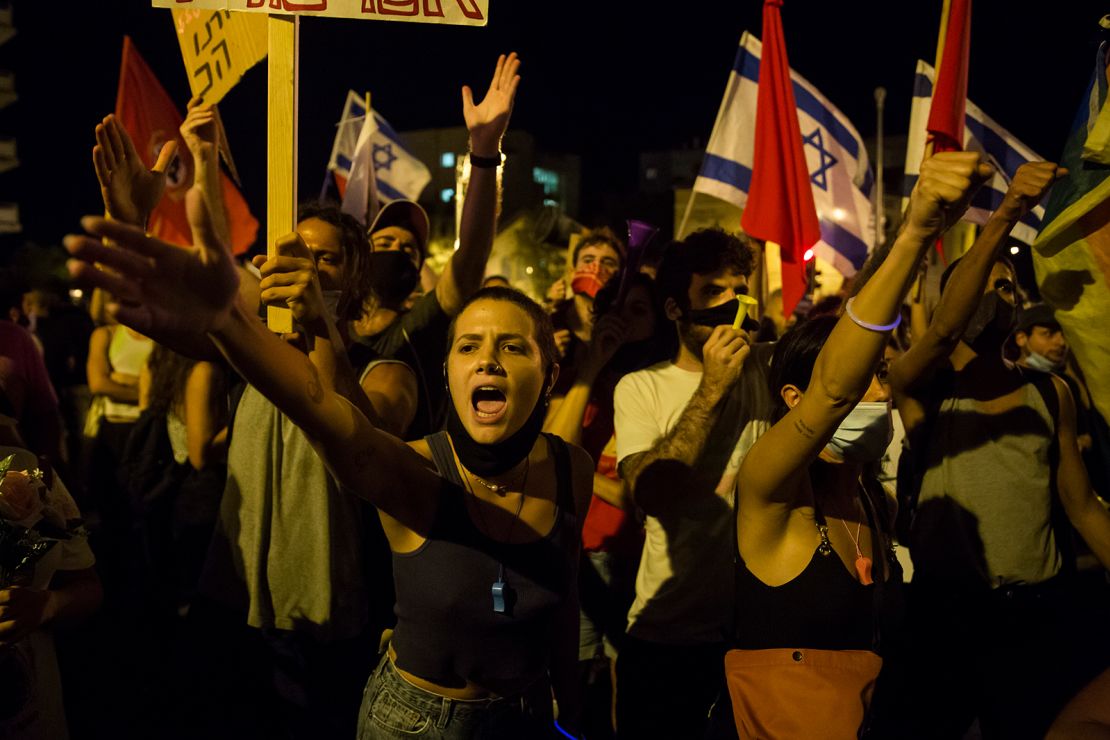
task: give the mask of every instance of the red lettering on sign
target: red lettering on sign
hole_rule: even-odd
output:
[[[257,8],[265,6],[265,0],[246,0],[246,8]]]
[[[422,8],[419,0],[362,0],[362,13],[371,14],[380,12],[382,15],[413,16],[421,15],[430,18],[439,18],[445,15],[442,6],[443,0],[422,0]],[[475,21],[485,19],[476,0],[455,0],[464,16]]]
[[[280,2],[286,11],[294,12],[301,11],[327,11],[327,0],[280,0]],[[272,0],[272,6],[279,1],[279,0]]]
[[[482,20],[483,16],[477,4],[476,0],[456,0],[463,15],[468,18],[476,20]],[[424,6],[424,15],[428,17],[443,17],[442,0],[423,0]]]

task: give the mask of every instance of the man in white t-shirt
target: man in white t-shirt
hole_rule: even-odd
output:
[[[617,718],[620,737],[698,737],[722,682],[726,637],[732,618],[735,478],[743,455],[770,423],[771,409],[765,374],[768,353],[749,346],[748,332],[731,328],[753,267],[754,249],[743,239],[717,229],[700,231],[668,249],[659,272],[659,292],[667,317],[675,323],[680,345],[675,358],[623,377],[614,398],[618,464],[622,478],[630,485],[636,505],[646,513],[646,537],[636,584],[636,597],[629,614],[628,638],[617,661]]]

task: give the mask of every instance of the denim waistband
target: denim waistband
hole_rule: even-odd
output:
[[[486,713],[503,709],[515,709],[523,711],[527,710],[526,692],[506,697],[501,696],[478,699],[457,699],[443,696],[417,686],[410,682],[401,675],[387,654],[383,658],[378,670],[380,680],[412,707],[433,717],[438,717],[437,725],[442,727],[451,718],[465,723],[469,716],[477,717]]]

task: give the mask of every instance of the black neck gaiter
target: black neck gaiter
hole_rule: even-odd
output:
[[[543,394],[538,398],[531,414],[522,427],[508,438],[500,442],[489,444],[478,443],[470,436],[457,412],[449,391],[448,394],[448,412],[445,427],[449,434],[457,456],[468,471],[483,478],[498,476],[512,469],[530,453],[542,429],[546,411]]]

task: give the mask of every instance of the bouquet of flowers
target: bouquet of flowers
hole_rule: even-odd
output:
[[[0,589],[7,589],[13,586],[30,584],[36,563],[59,541],[71,537],[75,532],[68,529],[63,513],[50,501],[44,473],[38,468],[29,472],[11,469],[15,454],[0,461]],[[28,701],[30,689],[30,667],[16,644],[0,648],[0,675],[6,688],[0,695],[0,722],[16,715]]]
[[[11,469],[15,454],[0,461],[0,588],[8,588],[24,577],[29,577],[35,564],[59,540],[69,538],[62,514],[49,505],[43,472],[38,469],[28,472]]]

